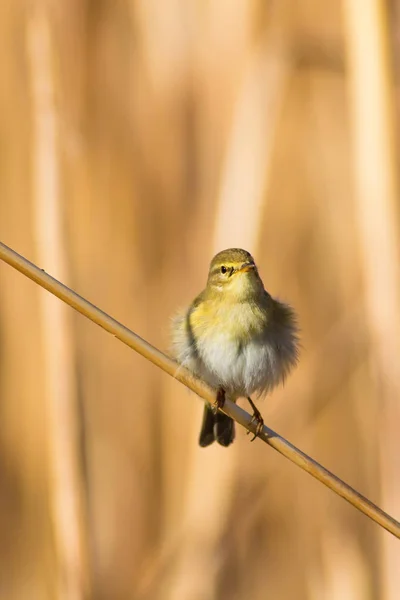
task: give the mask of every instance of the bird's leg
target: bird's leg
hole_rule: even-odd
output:
[[[253,410],[253,415],[250,424],[254,422],[257,422],[256,431],[254,436],[251,441],[253,441],[260,435],[263,430],[264,425],[264,421],[260,412],[257,408],[253,402],[250,397],[247,397],[248,402],[250,403],[251,407]],[[251,433],[247,430],[247,434]]]
[[[218,409],[222,409],[225,403],[225,391],[222,387],[218,388],[218,389],[215,403],[212,405],[212,409],[215,415],[218,411]]]

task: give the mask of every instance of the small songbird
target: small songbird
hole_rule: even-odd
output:
[[[253,419],[257,424],[256,437],[263,429],[263,419],[250,397],[254,393],[260,395],[270,391],[283,380],[297,361],[298,351],[298,333],[295,314],[289,306],[272,298],[265,289],[252,256],[246,250],[234,248],[219,252],[211,262],[206,288],[195,299],[187,309],[177,314],[173,320],[172,333],[172,348],[177,361],[206,382],[216,390],[216,402],[214,406],[206,403],[199,441],[200,446],[205,447],[216,441],[223,446],[229,446],[235,438],[234,422],[230,417],[215,409],[222,408],[226,397],[235,402],[240,397],[247,398],[253,410]]]

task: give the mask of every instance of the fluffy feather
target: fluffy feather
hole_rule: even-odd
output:
[[[293,311],[287,305],[273,299],[265,292],[265,304],[270,305],[268,310],[251,303],[229,302],[227,306],[216,306],[213,301],[209,307],[207,301],[198,300],[188,309],[175,317],[173,325],[173,351],[177,361],[202,378],[214,388],[223,387],[233,400],[241,396],[250,396],[254,393],[262,394],[272,390],[276,385],[283,381],[290,370],[296,363],[298,354],[298,340],[296,323]]]

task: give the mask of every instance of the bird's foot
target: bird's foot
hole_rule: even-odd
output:
[[[249,396],[247,399],[249,402],[253,410],[253,415],[251,421],[250,420],[250,425],[253,423],[257,423],[256,428],[256,430],[254,436],[250,441],[254,441],[262,432],[264,427],[264,421],[260,412],[257,408]],[[247,431],[247,436],[250,432],[251,431]]]
[[[217,392],[216,400],[214,404],[212,405],[212,409],[215,415],[217,413],[219,409],[222,409],[225,403],[225,391],[223,388],[219,388]]]

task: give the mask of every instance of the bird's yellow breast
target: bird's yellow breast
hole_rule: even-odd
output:
[[[241,344],[262,333],[266,326],[267,322],[267,313],[265,309],[257,304],[248,302],[244,303],[220,302],[215,299],[201,302],[190,314],[190,324],[193,334],[196,339],[203,338],[210,340],[214,337],[219,339],[224,338],[234,340]]]

